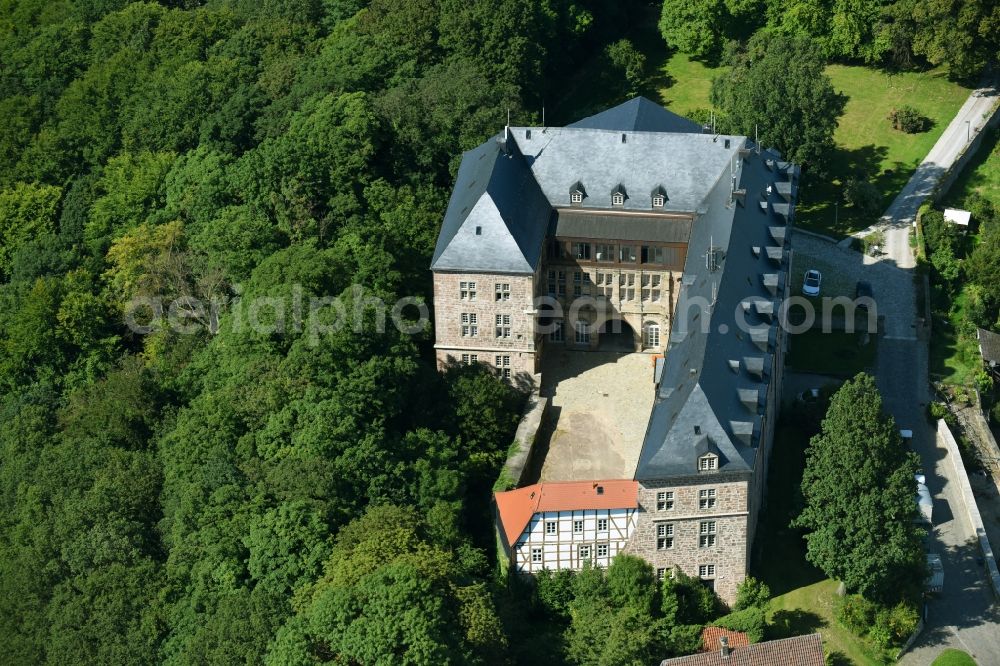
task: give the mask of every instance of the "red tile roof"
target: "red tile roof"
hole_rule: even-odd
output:
[[[703,651],[709,652],[720,650],[721,646],[719,640],[722,636],[727,637],[729,648],[747,647],[750,643],[746,633],[742,632],[734,631],[718,627],[705,627],[702,633],[702,637]]]
[[[494,493],[499,516],[508,544],[514,544],[536,512],[594,509],[612,509],[637,508],[638,482],[630,480],[601,480],[593,481],[540,483],[509,491]]]
[[[814,634],[758,643],[732,649],[727,657],[722,656],[721,650],[663,660],[660,666],[824,666],[824,656],[820,634]]]

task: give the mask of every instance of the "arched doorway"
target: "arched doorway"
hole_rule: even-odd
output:
[[[636,351],[636,335],[634,329],[622,319],[614,318],[607,321],[599,328],[598,349],[602,351],[631,352]]]
[[[661,327],[656,321],[648,321],[643,324],[643,349],[656,351],[660,349],[661,345]]]

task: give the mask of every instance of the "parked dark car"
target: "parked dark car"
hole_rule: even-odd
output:
[[[866,298],[874,299],[874,294],[872,286],[868,281],[858,281],[856,285],[855,299]],[[862,302],[857,305],[863,309],[867,309],[868,303]]]

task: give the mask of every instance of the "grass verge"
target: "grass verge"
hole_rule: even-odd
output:
[[[981,361],[975,327],[970,321],[966,312],[968,296],[964,291],[958,292],[950,302],[940,285],[932,284],[933,334],[930,341],[930,356],[929,373],[931,378],[946,383],[966,386],[972,383],[981,366]]]
[[[818,329],[812,329],[803,333],[791,336],[788,364],[797,371],[841,377],[852,377],[858,373],[872,368],[874,364],[877,344],[876,337],[860,333],[831,332],[825,333]]]
[[[1000,128],[996,128],[983,138],[983,142],[975,156],[971,160],[963,172],[956,180],[945,199],[945,205],[951,207],[961,207],[969,193],[976,192],[990,200],[995,207],[1000,207]]]
[[[805,545],[800,532],[788,526],[800,507],[798,490],[803,473],[808,436],[798,427],[784,420],[778,427],[768,475],[768,506],[763,515],[755,541],[758,545],[751,573],[767,583],[774,594],[768,609],[769,631],[768,638],[781,638],[818,632],[822,635],[825,653],[830,656],[829,663],[875,665],[886,663],[886,655],[874,653],[864,641],[839,624],[834,615],[838,600],[837,582],[827,578],[805,560]]]
[[[975,660],[965,652],[955,649],[948,648],[943,652],[932,662],[932,666],[976,666]]]

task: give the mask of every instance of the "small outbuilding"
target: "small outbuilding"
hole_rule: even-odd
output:
[[[986,368],[1000,379],[1000,334],[994,333],[985,329],[979,328],[977,334],[981,355]]]
[[[964,229],[968,229],[971,219],[971,212],[969,211],[958,209],[946,208],[944,211],[944,217],[945,221],[952,223],[961,227]]]

